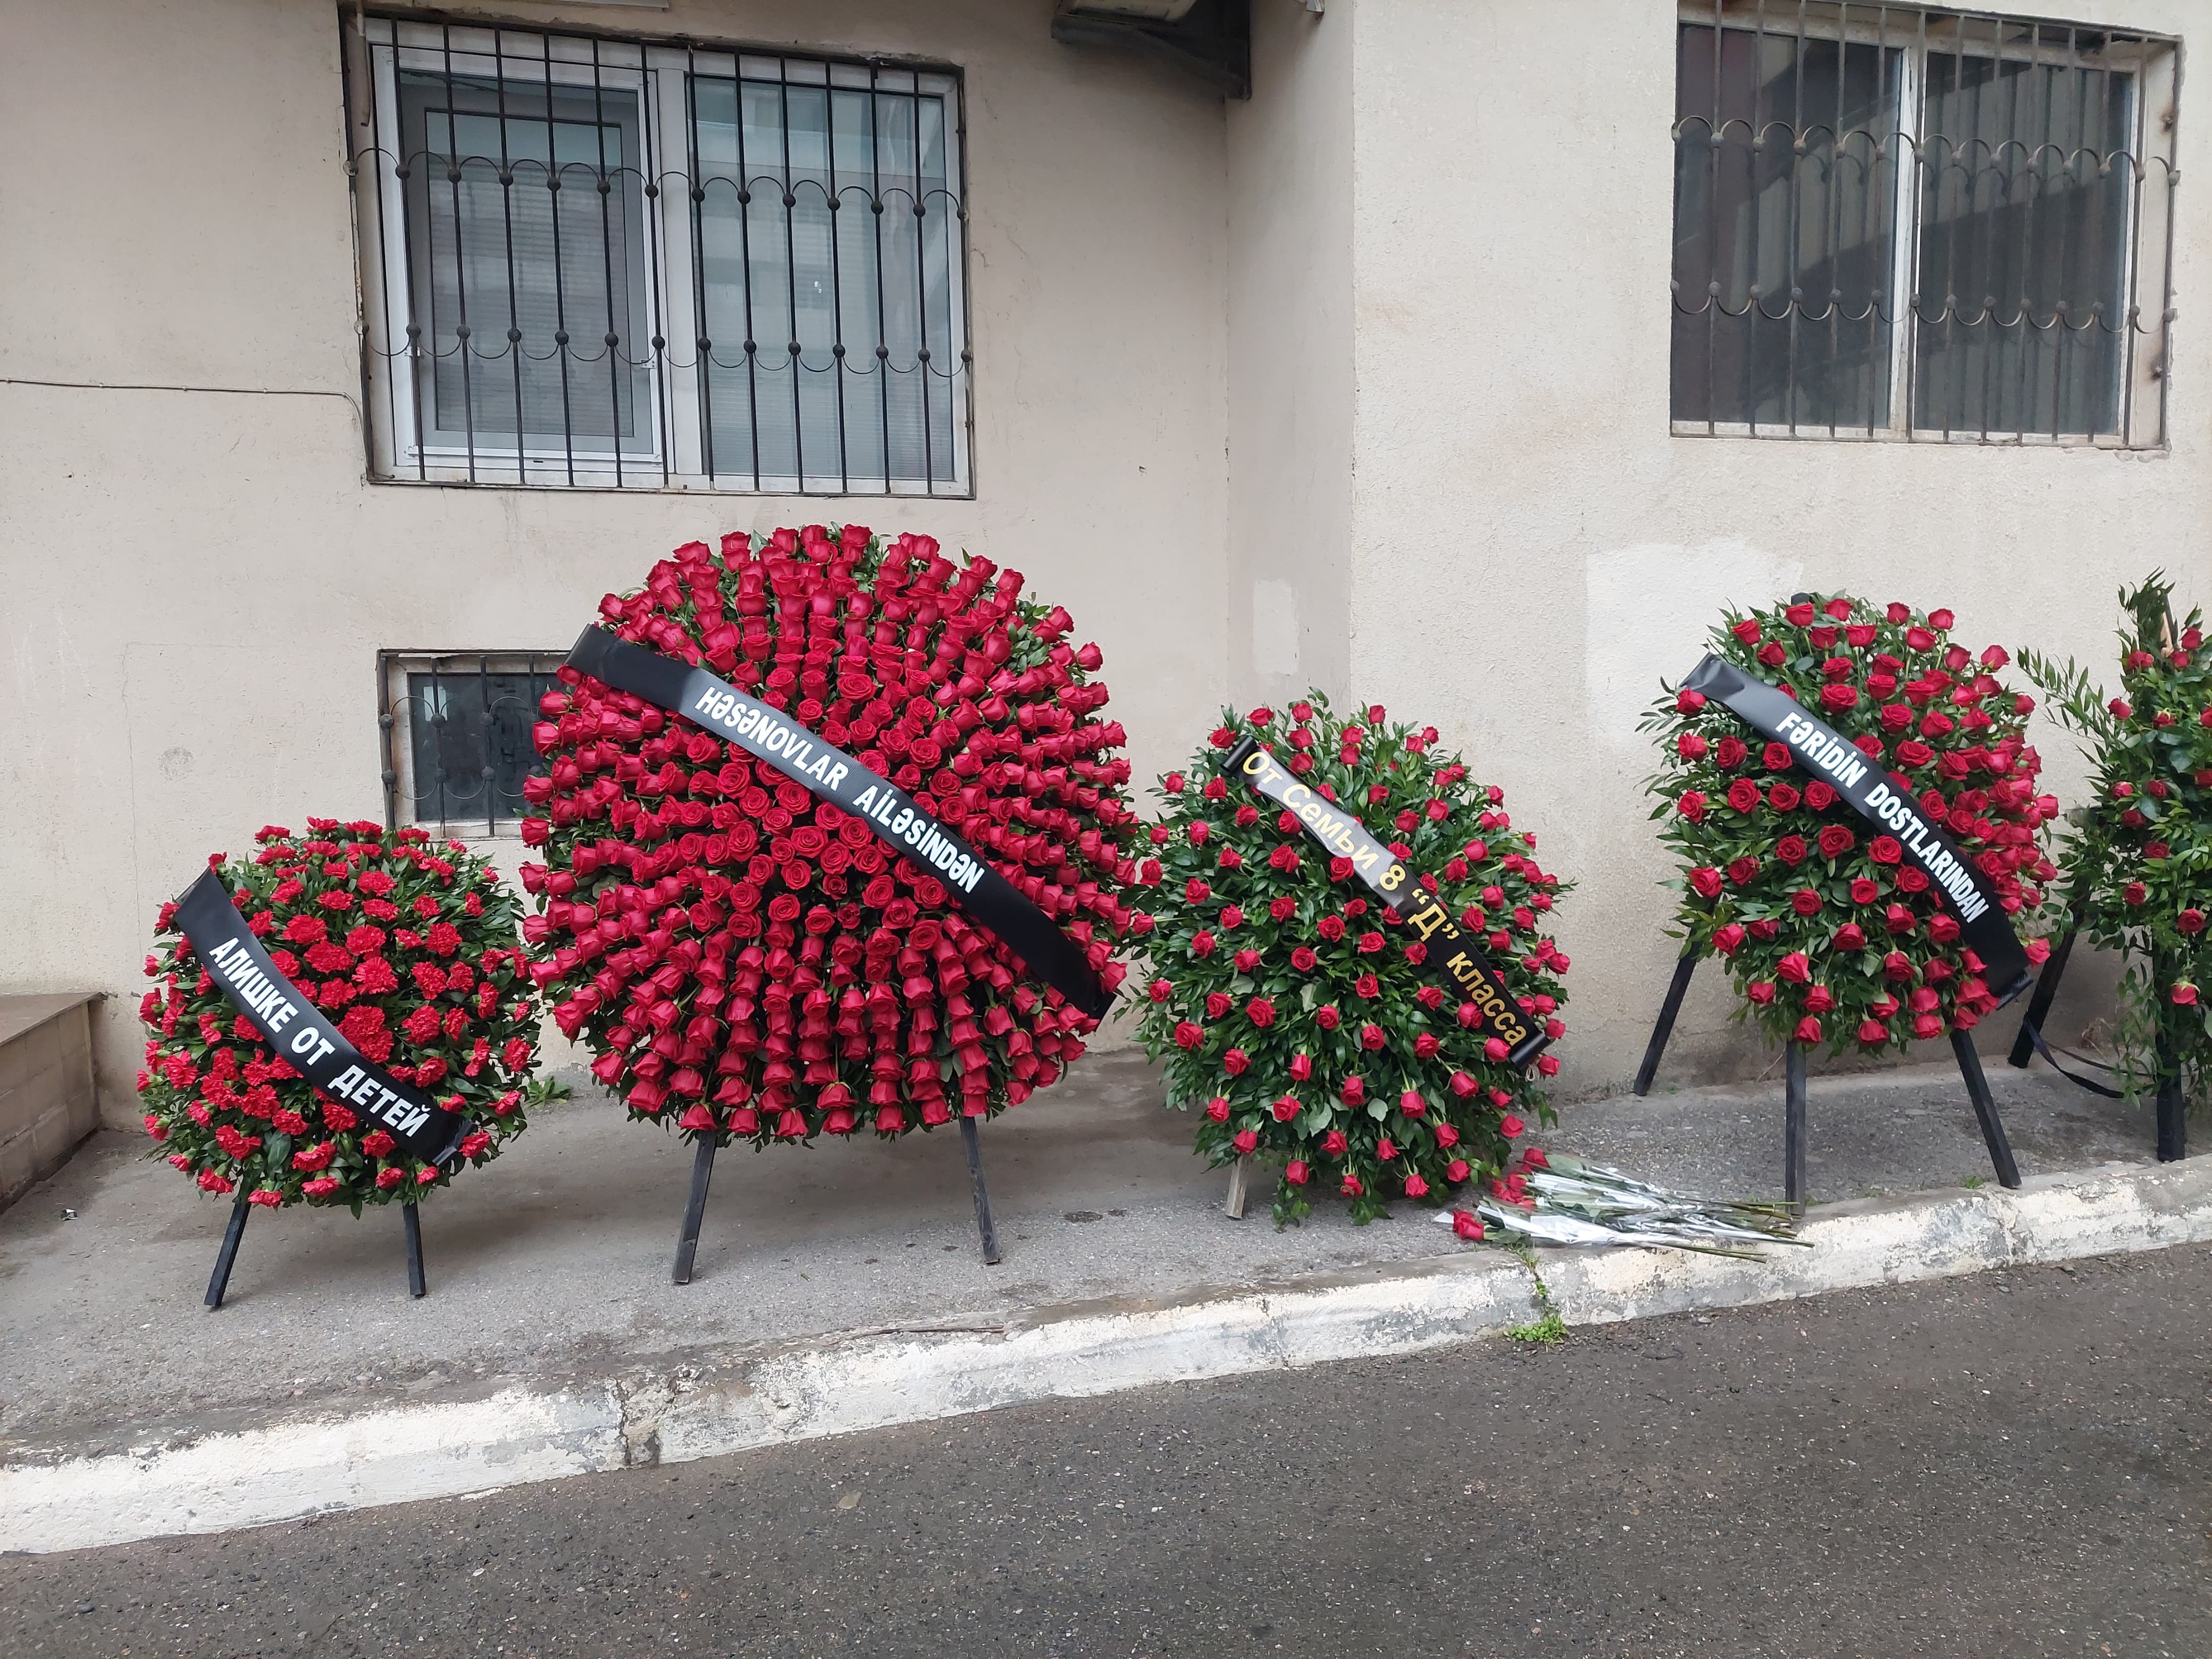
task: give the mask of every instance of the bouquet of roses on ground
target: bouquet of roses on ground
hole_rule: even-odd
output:
[[[2212,664],[2206,656],[2200,611],[2176,623],[2168,582],[2155,574],[2119,599],[2132,624],[2122,632],[2122,696],[2107,702],[2081,669],[2023,652],[2022,666],[2051,697],[2055,716],[2080,734],[2094,771],[2091,800],[2075,813],[2062,852],[2066,891],[2050,920],[2061,926],[2071,911],[2096,945],[2127,953],[2115,1046],[2123,1084],[2131,1097],[2178,1074],[2193,1101],[2212,1099]]]
[[[1686,688],[1657,702],[1641,725],[1663,736],[1665,764],[1646,786],[1659,799],[1651,815],[1683,863],[1678,926],[1691,942],[1723,956],[1754,1021],[1775,1040],[1873,1054],[1972,1026],[1998,1006],[1978,954],[1962,943],[1960,921],[1893,836],[1863,818],[1826,782],[1802,773],[1788,744],[1769,740],[1720,703]],[[2030,923],[2055,869],[2044,849],[2057,802],[2035,787],[2040,761],[2023,734],[2034,701],[1999,680],[2008,655],[1993,645],[1977,656],[1949,639],[1953,614],[1831,596],[1727,617],[1711,637],[1712,653],[1791,696],[1881,768],[1990,883],[2008,918]],[[2024,941],[2031,962],[2049,956],[2039,936]]]
[[[957,907],[934,873],[894,848],[876,829],[739,746],[569,668],[534,731],[546,771],[525,787],[543,813],[522,828],[546,860],[520,871],[543,910],[524,925],[557,1025],[594,1052],[593,1073],[640,1119],[675,1124],[688,1139],[796,1140],[869,1128],[884,1138],[999,1110],[1056,1081],[1097,1022],[1036,979],[1008,946]],[[1093,718],[1108,700],[1097,646],[1070,644],[1068,613],[1022,597],[1022,576],[979,558],[954,562],[929,538],[816,526],[684,546],[653,568],[641,592],[602,600],[604,623],[623,639],[710,671],[916,797],[1075,940],[1109,993],[1125,972],[1112,951],[1137,922],[1121,898],[1138,822],[1126,802],[1122,726]]]
[[[1347,810],[1395,855],[1488,956],[1532,1025],[1559,1039],[1567,958],[1545,929],[1562,882],[1535,862],[1534,836],[1513,829],[1499,790],[1474,784],[1459,756],[1436,752],[1437,729],[1389,722],[1380,705],[1342,719],[1317,691],[1291,706],[1287,720],[1266,707],[1225,718],[1188,769],[1160,779],[1166,809],[1139,879],[1156,888],[1151,978],[1139,1032],[1150,1054],[1165,1060],[1170,1104],[1198,1110],[1197,1149],[1216,1165],[1256,1154],[1283,1164],[1273,1208],[1279,1224],[1304,1217],[1314,1189],[1341,1193],[1361,1223],[1400,1195],[1435,1205],[1485,1188],[1517,1203],[1523,1183],[1510,1143],[1552,1111],[1470,1003],[1448,993],[1425,968],[1428,945],[1356,877],[1352,864],[1310,838],[1300,819],[1224,771],[1227,754],[1249,732],[1318,795]],[[1469,1210],[1458,1218],[1462,1236],[1480,1238],[1482,1226]],[[1535,1062],[1540,1076],[1555,1075],[1559,1063],[1547,1053]],[[1542,1152],[1530,1146],[1521,1160],[1540,1169]]]
[[[243,1188],[255,1206],[366,1204],[416,1200],[467,1165],[485,1164],[525,1125],[525,1090],[536,1066],[539,1010],[517,936],[520,904],[486,863],[454,842],[434,852],[423,830],[311,817],[306,838],[275,825],[258,831],[252,860],[209,860],[276,968],[325,1013],[363,1056],[470,1120],[457,1157],[441,1167],[406,1157],[388,1131],[312,1087],[228,998],[175,926],[176,904],[163,905],[145,974],[159,981],[139,1007],[151,1035],[137,1081],[147,1130],[169,1161],[211,1194]]]

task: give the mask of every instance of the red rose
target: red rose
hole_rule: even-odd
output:
[[[1716,929],[1711,941],[1716,951],[1723,955],[1732,955],[1743,943],[1747,936],[1745,927],[1732,922]]]
[[[1797,915],[1809,917],[1819,913],[1823,905],[1823,900],[1817,891],[1808,888],[1796,890],[1790,896],[1791,906]]]
[[[1823,827],[1818,836],[1818,845],[1824,857],[1834,859],[1850,850],[1856,844],[1856,836],[1844,826],[1832,824]]]
[[[1777,966],[1778,977],[1795,983],[1803,984],[1810,980],[1809,959],[1803,951],[1793,951],[1785,956]]]
[[[1246,1011],[1248,1017],[1255,1026],[1263,1029],[1272,1026],[1275,1020],[1276,1011],[1271,1000],[1262,997],[1255,997],[1248,1003]]]
[[[1819,701],[1822,707],[1834,710],[1846,709],[1856,706],[1861,695],[1856,687],[1838,683],[1829,683],[1821,688]]]
[[[1294,1186],[1304,1186],[1310,1179],[1310,1174],[1309,1167],[1304,1160],[1293,1158],[1285,1165],[1285,1180]]]
[[[1769,787],[1768,798],[1771,805],[1778,811],[1788,811],[1795,810],[1800,803],[1801,794],[1797,788],[1785,782],[1777,781]]]
[[[1873,841],[1869,848],[1869,856],[1877,864],[1892,866],[1899,864],[1903,854],[1901,844],[1894,838],[1881,835]]]
[[[1256,1131],[1248,1128],[1238,1132],[1233,1138],[1233,1146],[1241,1155],[1249,1155],[1255,1152],[1258,1143],[1258,1136]]]
[[[1749,778],[1739,778],[1729,787],[1727,797],[1729,805],[1739,813],[1747,814],[1757,809],[1762,797],[1758,785]]]
[[[1708,799],[1701,792],[1692,789],[1685,791],[1679,798],[1676,804],[1681,815],[1693,822],[1703,822]]]
[[[1225,1122],[1231,1115],[1231,1108],[1227,1098],[1217,1096],[1210,1099],[1205,1109],[1206,1116],[1214,1122]]]
[[[1249,1056],[1239,1048],[1231,1048],[1224,1054],[1223,1060],[1224,1067],[1232,1077],[1241,1075],[1250,1065]]]
[[[2206,917],[2203,911],[2192,906],[2181,911],[2177,918],[2176,925],[2178,931],[2185,934],[2194,934],[2205,931]]]
[[[1700,867],[1691,870],[1688,878],[1693,890],[1702,896],[1709,899],[1716,897],[1722,890],[1722,878],[1719,871],[1708,867]]]
[[[1821,1039],[1822,1030],[1820,1021],[1816,1018],[1808,1015],[1800,1020],[1795,1030],[1795,1039],[1798,1043],[1809,1045],[1819,1043]]]
[[[2172,1001],[2177,1006],[2193,1006],[2198,1003],[2198,988],[2194,983],[2183,981],[2173,986],[2170,994]]]

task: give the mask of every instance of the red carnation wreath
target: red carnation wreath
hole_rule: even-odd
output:
[[[453,842],[434,852],[424,831],[312,817],[306,838],[274,825],[258,831],[252,860],[209,860],[276,969],[316,1004],[363,1055],[471,1120],[457,1158],[439,1167],[405,1156],[388,1132],[312,1087],[230,1001],[175,927],[177,905],[163,905],[145,973],[161,983],[142,1000],[139,1016],[152,1033],[137,1081],[147,1129],[169,1162],[212,1194],[243,1188],[254,1206],[349,1206],[416,1200],[468,1164],[483,1164],[526,1126],[526,1088],[536,1066],[540,1011],[518,939],[519,902],[487,864]]]
[[[1771,741],[1717,702],[1686,688],[1656,702],[1642,726],[1666,738],[1664,767],[1646,786],[1661,799],[1651,814],[1684,865],[1678,925],[1691,941],[1723,957],[1752,1018],[1775,1040],[1873,1054],[1973,1025],[1999,1006],[1955,915],[1893,838],[1861,817],[1827,783],[1802,774],[1789,745]],[[2032,916],[2056,870],[2044,849],[2058,803],[2035,787],[2041,761],[2023,734],[2034,700],[2000,683],[2008,653],[1992,646],[1976,657],[1949,640],[1953,613],[1818,597],[1728,617],[1711,636],[1712,653],[1796,697],[1877,764],[1986,877],[2008,919]],[[2050,954],[2040,937],[2023,941],[2032,963]]]
[[[1170,1105],[1198,1109],[1197,1149],[1217,1166],[1255,1153],[1284,1162],[1273,1210],[1279,1223],[1304,1218],[1313,1189],[1341,1193],[1358,1223],[1382,1215],[1398,1195],[1435,1205],[1484,1182],[1508,1203],[1523,1200],[1511,1141],[1553,1110],[1469,1003],[1449,996],[1424,968],[1428,948],[1290,812],[1225,773],[1227,755],[1249,733],[1316,793],[1350,810],[1475,939],[1529,1020],[1557,1041],[1569,960],[1545,930],[1562,882],[1536,864],[1534,836],[1513,829],[1498,787],[1475,785],[1458,756],[1435,753],[1437,730],[1390,723],[1379,705],[1345,720],[1316,691],[1291,706],[1287,722],[1267,707],[1225,719],[1188,768],[1159,781],[1168,808],[1139,879],[1158,888],[1149,1000],[1139,1030],[1150,1054],[1165,1063]],[[1482,1224],[1470,1212],[1457,1218],[1462,1237],[1481,1237]],[[1534,1062],[1540,1077],[1555,1075],[1559,1061],[1547,1053]],[[1541,1168],[1542,1152],[1525,1146],[1519,1161]]]
[[[523,826],[546,860],[520,872],[543,910],[523,927],[558,1026],[594,1052],[593,1073],[640,1119],[674,1123],[688,1139],[766,1142],[872,1130],[884,1138],[997,1111],[1056,1081],[1098,1023],[1035,979],[1007,945],[954,905],[936,876],[896,853],[871,826],[745,750],[571,668],[543,702],[535,742],[547,769],[526,791],[545,812]],[[1022,576],[976,557],[954,562],[927,536],[882,539],[854,525],[689,544],[654,567],[641,592],[602,600],[604,623],[622,639],[708,670],[919,798],[1078,944],[1109,993],[1125,973],[1112,951],[1139,923],[1121,898],[1138,822],[1126,801],[1122,726],[1091,719],[1108,700],[1097,646],[1067,644],[1068,613],[1021,597]]]

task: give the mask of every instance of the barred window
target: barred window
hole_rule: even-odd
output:
[[[1877,3],[1798,3],[1796,0],[1685,0],[1679,21],[1671,392],[1674,430],[1692,434],[2063,442],[2142,449],[2164,444],[2172,295],[2176,56],[2172,41],[2121,31]]]
[[[348,33],[349,115],[363,280],[374,474],[391,481],[937,495],[969,494],[969,402],[960,82],[951,70],[372,16]]]
[[[558,652],[435,653],[385,650],[377,663],[384,788],[388,826],[422,824],[441,836],[489,837],[516,833],[525,815],[523,783],[537,763],[531,733],[541,696],[556,688],[564,655]]]

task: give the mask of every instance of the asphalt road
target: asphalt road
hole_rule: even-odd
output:
[[[2212,1250],[2193,1249],[1572,1333],[1553,1346],[1479,1345],[1432,1356],[1165,1388],[249,1532],[0,1561],[0,1654],[29,1656],[710,1655],[1455,1655],[1521,1656],[2136,1656],[2204,1659],[2212,1634]]]

